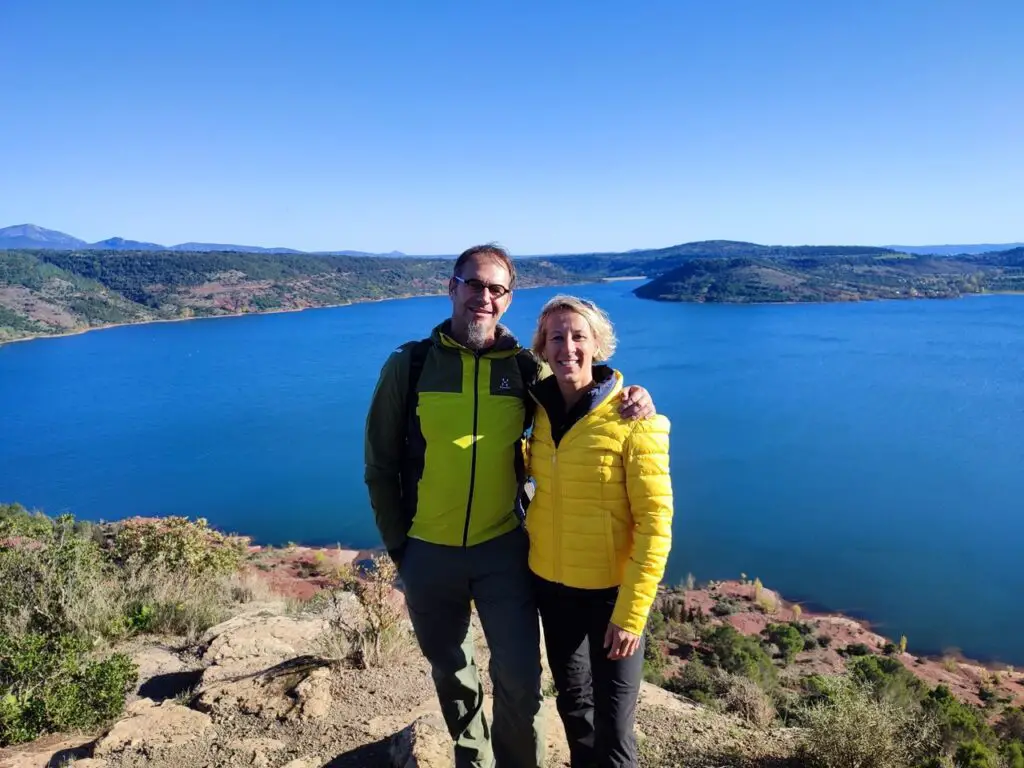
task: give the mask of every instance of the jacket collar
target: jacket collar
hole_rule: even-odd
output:
[[[595,364],[593,368],[594,385],[586,391],[580,401],[573,409],[574,414],[578,414],[580,418],[600,408],[621,391],[623,378],[621,373],[607,365]],[[546,410],[549,415],[565,413],[565,402],[558,385],[557,376],[551,375],[537,383],[534,389],[535,400]]]

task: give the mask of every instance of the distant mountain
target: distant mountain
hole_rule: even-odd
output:
[[[915,246],[897,245],[885,246],[897,251],[918,255],[947,255],[976,254],[1008,250],[1024,246],[1024,243],[993,244],[970,244],[958,245],[954,244],[940,245],[925,245]]]
[[[90,244],[88,248],[107,250],[166,250],[165,246],[159,244],[125,239],[120,237],[114,237],[105,240]]]
[[[42,248],[61,249],[71,249],[84,247],[88,243],[62,232],[47,229],[31,224],[23,224],[0,229],[0,249],[38,249]]]
[[[164,250],[195,252],[232,252],[255,253],[271,253],[300,254],[305,252],[293,249],[280,247],[264,247],[229,244],[205,243],[189,242],[168,247]]]
[[[140,251],[217,252],[229,252],[275,254],[301,254],[309,252],[283,247],[266,247],[232,244],[190,242],[167,246],[156,243],[114,237],[93,243],[89,243],[62,232],[46,229],[30,223],[0,229],[0,250],[27,249],[77,250],[82,249]],[[323,255],[406,257],[403,253],[396,251],[381,254],[348,250],[317,252]]]

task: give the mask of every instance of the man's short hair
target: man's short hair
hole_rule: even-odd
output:
[[[453,270],[453,275],[461,277],[463,268],[466,262],[477,257],[490,257],[502,264],[509,274],[510,278],[508,288],[512,289],[515,285],[516,279],[516,271],[512,259],[504,248],[492,243],[472,247],[462,252],[456,261]]]

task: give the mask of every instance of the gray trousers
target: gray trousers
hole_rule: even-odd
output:
[[[490,541],[470,547],[440,546],[411,538],[402,558],[400,571],[412,624],[420,647],[429,663],[444,719],[455,744],[455,765],[459,768],[506,768],[544,768],[545,742],[543,734],[539,621],[528,563],[528,539],[520,528]],[[476,608],[491,655],[490,671],[494,693],[492,736],[482,708],[484,696],[474,656],[470,620],[472,603]]]

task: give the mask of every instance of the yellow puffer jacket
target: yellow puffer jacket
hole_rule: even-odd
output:
[[[614,381],[594,407],[569,428],[555,448],[551,423],[541,401],[528,447],[528,466],[537,487],[525,520],[530,542],[529,564],[533,572],[544,579],[575,588],[600,589],[621,586],[611,622],[638,636],[642,632],[662,578],[671,543],[673,503],[669,469],[669,420],[661,414],[649,420],[625,421],[618,413],[623,376],[614,370]]]

